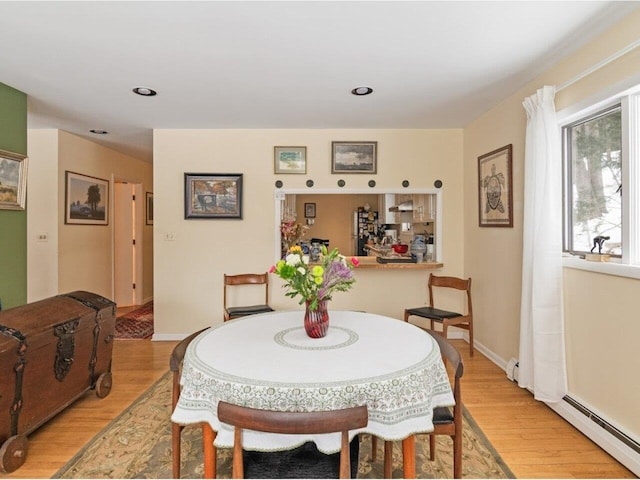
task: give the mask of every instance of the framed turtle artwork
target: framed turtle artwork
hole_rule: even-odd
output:
[[[512,144],[505,146],[478,157],[479,215],[479,227],[513,227],[513,203],[512,180]]]

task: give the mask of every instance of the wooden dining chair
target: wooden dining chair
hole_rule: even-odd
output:
[[[455,403],[454,408],[444,407],[436,407],[433,411],[433,417],[434,431],[429,433],[430,451],[430,460],[435,461],[436,448],[435,435],[449,435],[453,441],[453,478],[461,478],[462,472],[462,415],[461,380],[463,373],[463,362],[459,352],[451,343],[438,332],[427,331],[437,342],[444,361],[448,363],[453,372],[453,392]],[[393,441],[384,441],[384,478],[391,478],[392,464],[392,455]],[[372,435],[372,460],[376,461],[373,453],[377,448],[377,438]]]
[[[368,423],[368,411],[366,406],[359,406],[339,410],[315,412],[286,412],[255,409],[236,405],[221,401],[218,405],[218,418],[221,422],[234,426],[234,439],[232,471],[232,478],[244,478],[244,468],[242,438],[242,430],[247,429],[264,432],[286,434],[317,434],[341,432],[341,446],[338,472],[340,478],[351,478],[351,465],[349,441],[349,431],[366,427]],[[334,457],[319,453],[304,466],[310,470],[325,459],[331,461]],[[319,478],[327,478],[326,473]]]
[[[172,351],[169,363],[170,369],[173,374],[172,381],[172,411],[174,411],[179,399],[181,387],[180,382],[182,371],[182,365],[186,350],[188,346],[194,338],[208,328],[205,328],[190,335],[178,343]],[[174,479],[180,479],[181,448],[181,434],[184,427],[185,426],[172,422],[172,473]]]
[[[404,320],[408,322],[411,316],[418,316],[430,320],[430,329],[434,331],[436,322],[442,324],[442,332],[444,337],[447,338],[447,328],[452,326],[464,329],[469,332],[469,340],[470,354],[472,357],[474,353],[473,336],[473,314],[471,294],[471,278],[465,279],[447,276],[438,276],[430,274],[428,282],[429,302],[429,306],[405,309],[404,314]],[[464,292],[466,297],[466,313],[461,313],[435,308],[434,303],[434,288],[451,289],[459,290]]]
[[[269,304],[269,277],[267,272],[263,274],[246,274],[230,275],[224,274],[223,311],[225,321],[253,314],[265,313],[273,311]],[[240,306],[229,306],[230,289],[233,287],[243,286],[246,285],[264,285],[264,304]]]

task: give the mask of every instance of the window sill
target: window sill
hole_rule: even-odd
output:
[[[636,279],[640,279],[640,266],[634,265],[623,264],[612,262],[593,262],[578,258],[572,257],[563,257],[563,266],[566,268],[570,268],[604,274],[605,274]]]

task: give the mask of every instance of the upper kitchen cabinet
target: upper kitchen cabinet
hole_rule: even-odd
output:
[[[436,195],[432,194],[412,194],[413,210],[413,222],[423,223],[424,222],[431,222],[435,219],[436,205]]]

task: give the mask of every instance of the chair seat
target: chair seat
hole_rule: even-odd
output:
[[[418,308],[407,309],[407,313],[410,315],[420,316],[420,317],[432,319],[436,321],[442,321],[445,319],[453,318],[462,316],[461,314],[456,312],[443,310],[431,307],[422,307]]]
[[[245,316],[249,315],[262,313],[266,313],[274,311],[272,308],[267,305],[255,305],[251,306],[246,306],[230,307],[226,309],[230,317],[231,318]]]
[[[447,407],[436,407],[433,411],[433,424],[436,425],[454,423],[454,417],[451,408]]]
[[[244,469],[244,478],[296,479],[309,478],[339,478],[339,468],[340,452],[328,455],[319,451],[313,442],[307,442],[301,446],[291,450],[271,452],[244,451],[243,457]],[[356,478],[359,462],[359,437],[355,436],[350,443],[351,471],[351,477]]]

